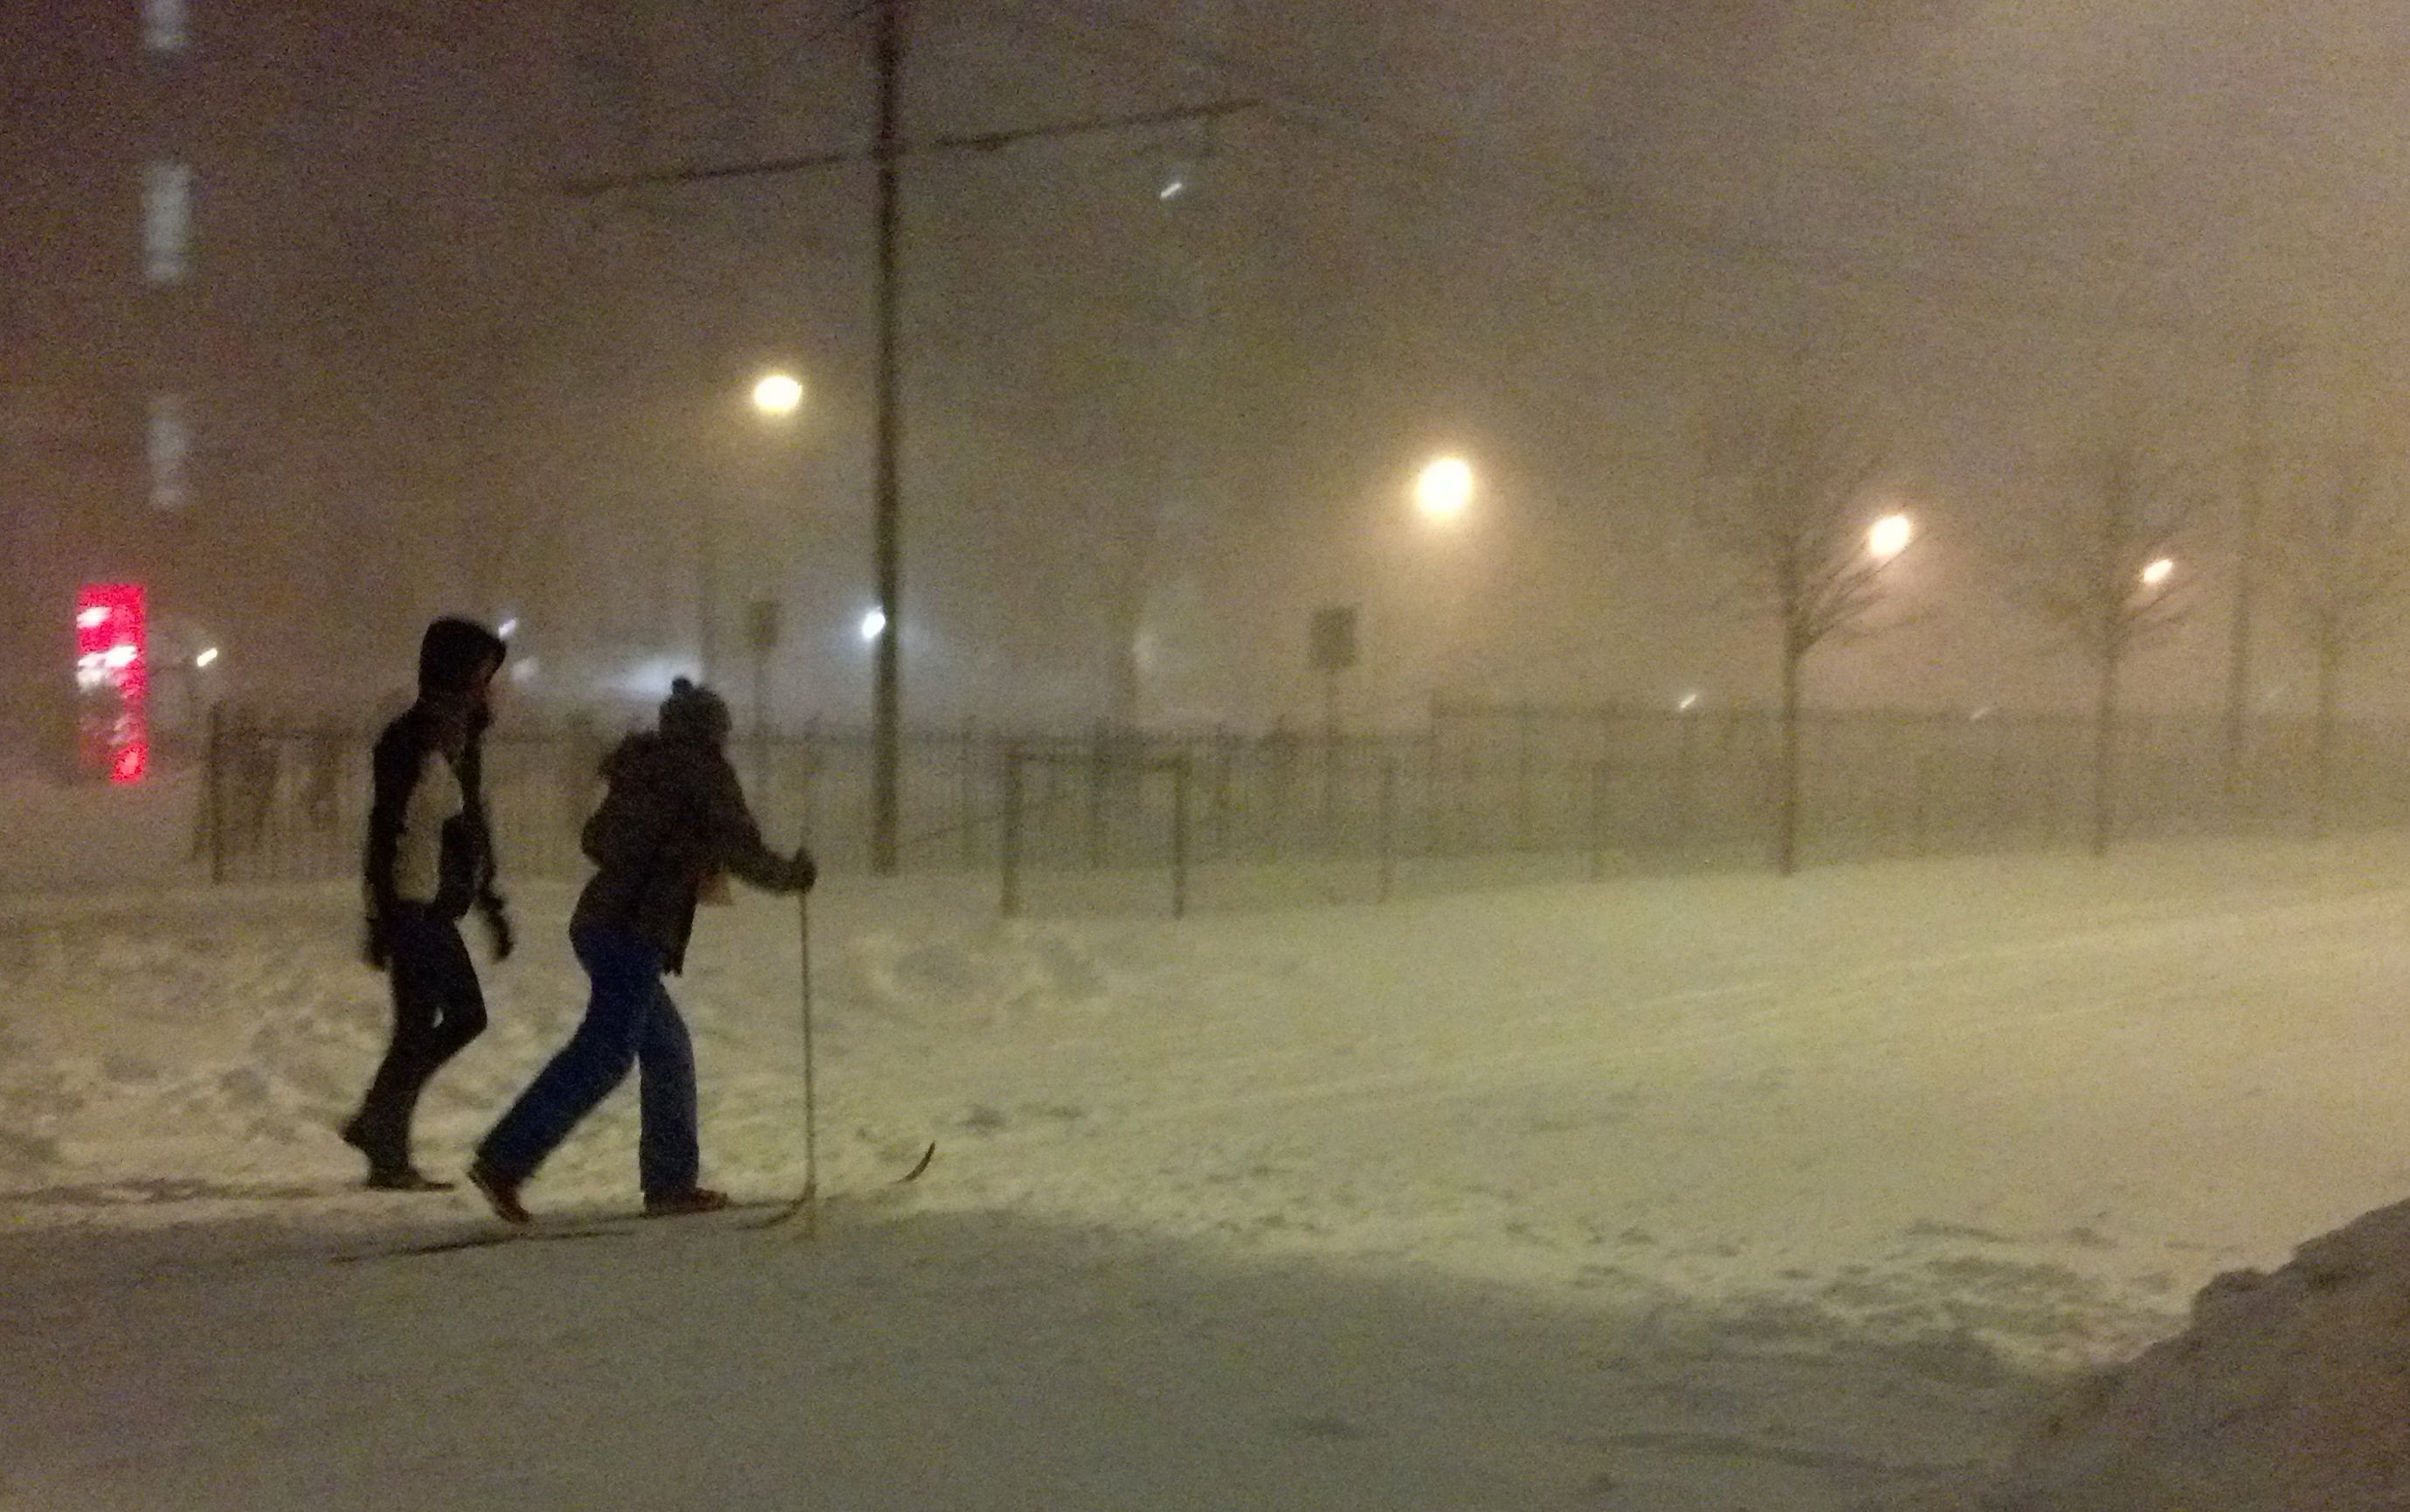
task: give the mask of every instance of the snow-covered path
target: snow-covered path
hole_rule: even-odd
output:
[[[0,1507],[1353,1507],[1823,1508],[1891,1505],[1999,1452],[2040,1382],[2172,1330],[2191,1291],[2218,1270],[2257,1263],[2410,1185],[2410,1098],[2397,1096],[2410,843],[2223,848],[1844,867],[1797,878],[1686,878],[1196,919],[994,924],[976,887],[835,888],[814,903],[825,1162],[833,1186],[876,1183],[932,1136],[943,1150],[928,1180],[874,1203],[835,1207],[824,1239],[692,1231],[334,1266],[325,1257],[382,1233],[462,1231],[482,1222],[464,1199],[364,1197],[328,1133],[375,1054],[378,984],[349,962],[348,902],[338,891],[15,902],[0,907],[0,1249],[14,1301],[0,1315],[0,1396],[35,1406],[0,1423]],[[763,901],[718,913],[682,996],[698,1028],[710,1170],[765,1196],[796,1181],[794,915]],[[445,1169],[568,1027],[578,982],[555,938],[562,898],[530,897],[524,955],[493,976],[497,1027],[436,1084],[421,1156]],[[624,1095],[530,1192],[556,1211],[628,1201],[633,1114]]]

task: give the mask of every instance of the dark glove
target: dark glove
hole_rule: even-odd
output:
[[[796,893],[807,893],[816,883],[818,867],[806,850],[799,848],[790,865],[790,888]]]
[[[479,900],[479,909],[488,935],[493,960],[498,964],[508,960],[515,949],[515,937],[505,902],[500,895],[488,893]]]
[[[385,934],[377,919],[370,915],[363,920],[361,940],[361,955],[364,962],[371,970],[385,971],[388,964],[388,953]]]

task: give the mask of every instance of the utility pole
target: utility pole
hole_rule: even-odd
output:
[[[2269,399],[2273,369],[2287,348],[2274,337],[2262,337],[2251,347],[2245,371],[2243,436],[2240,458],[2240,509],[2237,530],[2224,736],[2224,786],[2229,800],[2240,797],[2247,752],[2253,626],[2256,594],[2256,559],[2264,508],[2269,453],[2267,431]]]
[[[901,723],[900,642],[903,632],[901,591],[901,516],[898,468],[900,433],[897,269],[900,217],[898,169],[902,51],[899,10],[902,0],[879,0],[877,9],[876,52],[878,80],[877,163],[877,318],[875,562],[877,606],[883,618],[875,647],[873,816],[870,850],[873,874],[892,877],[899,868]]]
[[[877,358],[874,453],[874,579],[878,611],[885,618],[875,647],[871,864],[876,875],[893,875],[899,868],[902,719],[900,643],[904,626],[902,581],[900,292],[901,159],[918,153],[951,150],[993,151],[1029,140],[1220,117],[1255,108],[1254,100],[1235,100],[1027,127],[936,138],[917,145],[905,140],[902,128],[905,0],[872,0],[864,8],[875,13],[876,128],[868,157],[875,168],[876,274],[874,284]],[[588,196],[619,189],[779,175],[863,161],[864,153],[848,150],[755,163],[626,173],[578,181],[565,186],[572,196]]]
[[[706,687],[712,684],[721,666],[719,651],[719,548],[716,502],[707,491],[697,499],[696,590],[699,674]]]

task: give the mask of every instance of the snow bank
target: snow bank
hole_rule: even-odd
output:
[[[175,885],[205,880],[207,872],[196,834],[200,782],[191,771],[164,774],[135,787],[61,783],[0,768],[0,892]]]
[[[2410,1201],[2375,1211],[2299,1247],[2292,1261],[2271,1274],[2248,1269],[2219,1275],[2198,1294],[2187,1330],[2093,1380],[2020,1451],[2002,1506],[2022,1512],[2394,1512],[2410,1506]]]

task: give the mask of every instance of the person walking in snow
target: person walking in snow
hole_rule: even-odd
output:
[[[482,742],[489,719],[488,686],[504,661],[504,643],[480,624],[446,617],[431,623],[421,639],[417,701],[386,726],[373,748],[371,804],[364,865],[367,960],[388,976],[393,1008],[393,1037],[356,1114],[341,1127],[341,1138],[369,1160],[368,1186],[392,1190],[441,1190],[452,1185],[422,1175],[411,1158],[411,1124],[419,1097],[435,1072],[484,1030],[487,1016],[476,971],[460,934],[459,922],[473,906],[484,916],[495,962],[508,958],[514,942],[507,909],[496,887],[496,865],[482,789]]]
[[[657,731],[629,735],[602,762],[605,797],[582,832],[581,846],[597,869],[576,901],[570,926],[572,947],[590,980],[590,997],[579,1028],[481,1141],[468,1175],[500,1217],[515,1224],[529,1221],[519,1190],[576,1125],[636,1068],[640,1078],[639,1178],[647,1215],[708,1212],[728,1205],[726,1193],[701,1186],[695,1069],[689,1032],[662,978],[680,972],[699,898],[726,873],[775,894],[807,891],[817,869],[805,850],[787,859],[765,847],[723,748],[732,724],[725,702],[709,690],[679,677],[661,708]]]

